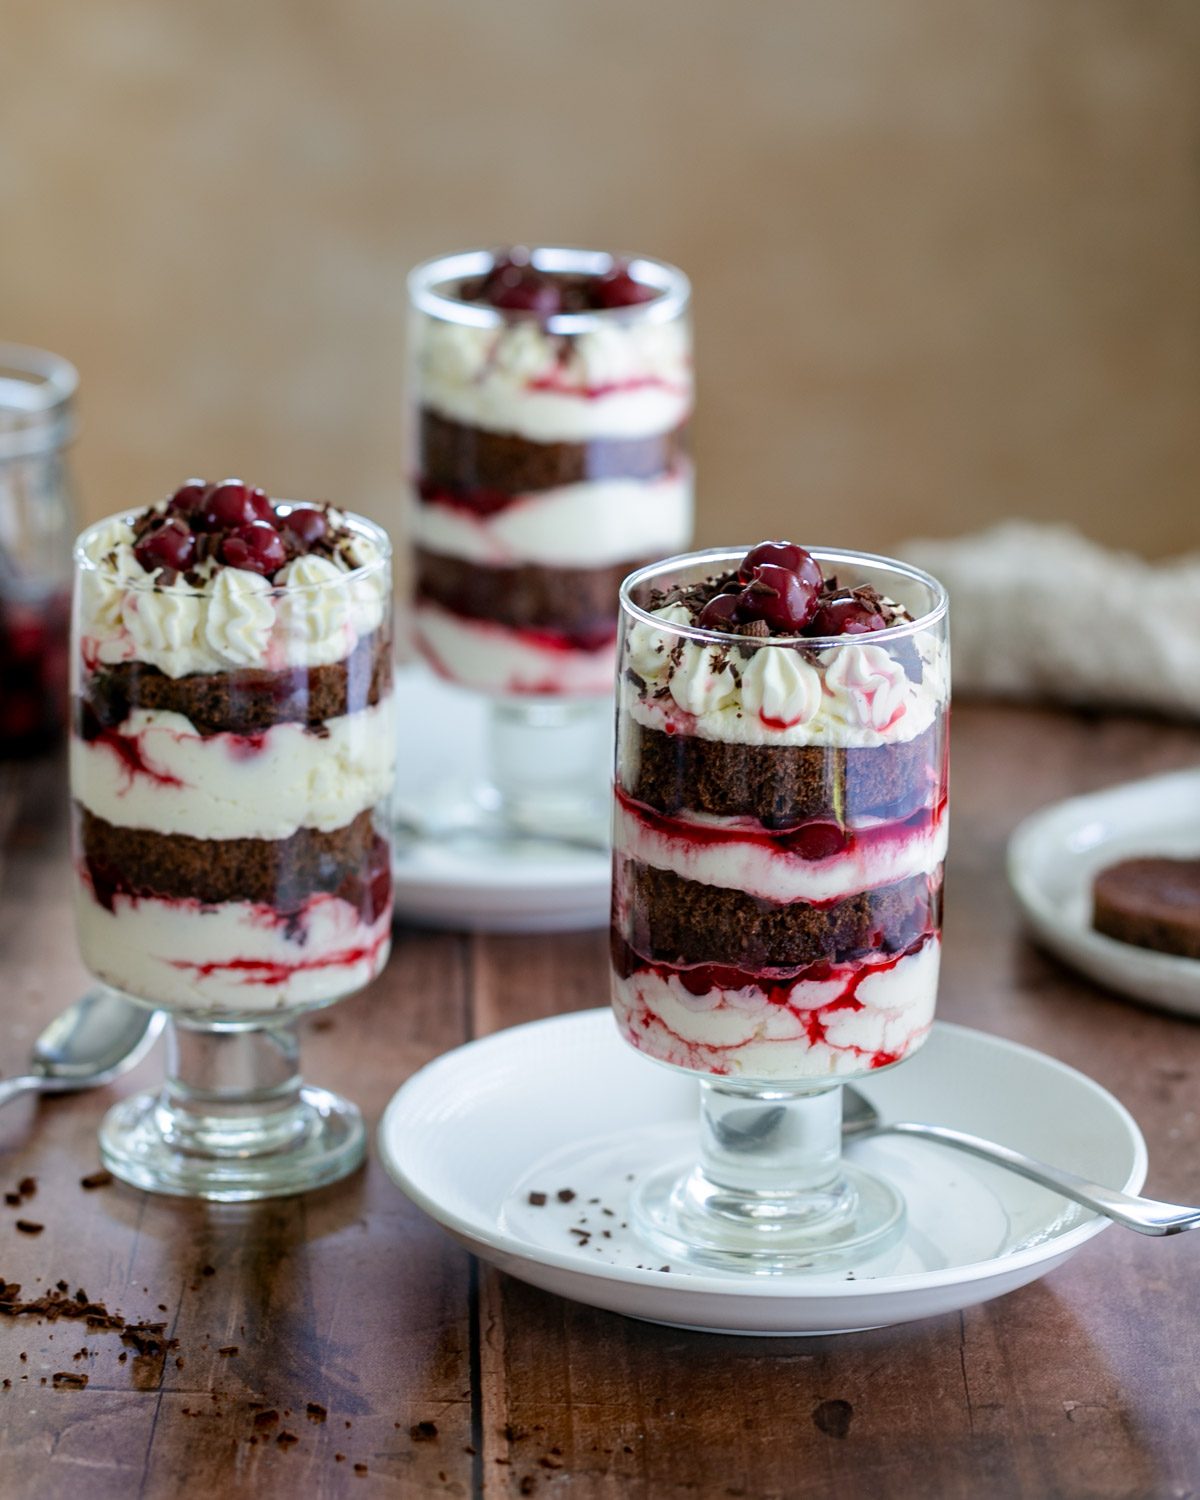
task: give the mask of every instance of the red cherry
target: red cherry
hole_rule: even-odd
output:
[[[284,527],[306,551],[327,534],[328,524],[325,515],[317,507],[295,507],[284,520]]]
[[[610,309],[640,304],[654,299],[659,294],[655,288],[637,280],[631,275],[627,261],[615,261],[609,271],[595,281],[593,293],[598,308]]]
[[[718,594],[708,601],[700,612],[697,622],[701,628],[716,630],[728,630],[739,622],[739,596],[730,594]]]
[[[167,512],[172,515],[190,516],[196,512],[208,494],[210,487],[205,480],[192,478],[176,489],[167,506]]]
[[[531,313],[541,317],[551,316],[561,310],[561,293],[558,287],[535,271],[529,270],[518,280],[505,282],[489,290],[488,299],[492,306],[500,310]]]
[[[815,586],[818,592],[825,586],[820,566],[807,550],[795,544],[784,541],[767,541],[756,546],[748,552],[739,567],[739,576],[745,583],[753,578],[757,567],[768,564],[780,567],[796,574],[803,580]]]
[[[186,523],[177,517],[170,517],[157,529],[144,535],[134,546],[134,554],[141,566],[148,572],[163,568],[185,571],[190,567],[195,555],[196,539]]]
[[[266,522],[276,528],[279,524],[274,508],[266,491],[260,487],[254,487],[249,492],[249,502],[254,514],[255,519]]]
[[[231,530],[259,519],[251,499],[248,487],[241,480],[229,479],[213,487],[203,504],[197,518],[198,523],[208,531]]]
[[[256,520],[239,528],[233,535],[225,538],[221,545],[221,559],[230,566],[258,573],[265,576],[271,574],[286,561],[287,554],[282,540],[273,527],[264,522]]]
[[[816,611],[819,591],[816,586],[784,567],[768,563],[756,566],[752,578],[738,599],[744,618],[762,618],[772,629],[781,633],[798,634],[809,622]]]
[[[888,627],[888,619],[878,608],[857,597],[828,598],[821,603],[811,622],[810,634],[820,636],[854,635],[874,632]]]

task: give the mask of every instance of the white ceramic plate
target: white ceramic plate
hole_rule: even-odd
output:
[[[893,1179],[909,1204],[907,1237],[885,1266],[866,1264],[858,1273],[756,1278],[676,1266],[665,1272],[627,1228],[625,1203],[634,1180],[665,1153],[695,1143],[698,1085],[693,1079],[653,1065],[620,1041],[608,1010],[593,1010],[521,1026],[460,1047],[423,1068],[397,1092],[381,1121],[378,1140],[384,1165],[403,1191],[471,1251],[522,1280],[569,1298],[634,1317],[705,1330],[750,1334],[819,1334],[901,1323],[966,1307],[1020,1287],[1061,1264],[1109,1223],[1010,1173],[928,1142],[884,1137],[854,1145],[854,1158]],[[863,1084],[863,1090],[886,1116],[950,1124],[1004,1142],[1106,1184],[1137,1191],[1146,1175],[1146,1147],[1132,1116],[1098,1084],[1065,1065],[1021,1045],[941,1022],[913,1059]],[[529,1205],[530,1191],[546,1192],[546,1206]],[[560,1188],[574,1191],[570,1204],[557,1201]]]
[[[1125,944],[1094,931],[1091,926],[1091,887],[1099,869],[1126,858],[1147,855],[1200,858],[1200,770],[1187,770],[1131,782],[1051,805],[1026,819],[1011,836],[1008,854],[1008,877],[1031,930],[1045,946],[1092,979],[1132,997],[1190,1015],[1200,1015],[1200,961]]]
[[[395,905],[398,916],[429,925],[490,931],[532,933],[588,929],[606,925],[610,913],[611,861],[609,853],[545,844],[524,847],[461,837],[441,842],[397,840],[393,863]],[[482,697],[445,685],[418,664],[397,668],[396,690],[404,707],[397,765],[397,807],[420,816],[434,787],[449,802],[483,779],[487,707]]]

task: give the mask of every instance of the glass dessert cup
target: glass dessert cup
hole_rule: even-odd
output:
[[[421,656],[440,678],[488,700],[488,772],[480,785],[434,788],[425,806],[405,821],[429,832],[489,832],[513,839],[565,838],[607,848],[618,589],[622,578],[649,559],[688,545],[692,524],[692,475],[687,443],[692,397],[688,281],[676,268],[644,257],[625,263],[602,251],[543,247],[526,252],[471,251],[417,266],[409,278],[411,450],[415,456],[410,512],[415,643]]]
[[[841,1156],[841,1085],[899,1064],[922,1044],[932,1023],[936,997],[946,825],[949,690],[946,597],[938,582],[908,565],[856,552],[810,549],[827,581],[881,595],[894,622],[856,635],[750,634],[698,626],[703,580],[736,574],[745,549],[678,556],[630,576],[622,590],[614,818],[613,1007],[622,1037],[650,1059],[699,1079],[701,1104],[698,1159],[664,1161],[639,1183],[631,1210],[640,1234],[668,1259],[762,1275],[852,1269],[897,1246],[904,1232],[905,1206],[895,1187]]]
[[[339,1179],[360,1165],[366,1147],[363,1120],[353,1103],[301,1081],[297,1024],[304,1014],[357,992],[380,972],[389,954],[391,913],[390,802],[394,776],[390,548],[383,531],[359,517],[278,502],[273,526],[288,536],[300,513],[327,539],[323,550],[301,551],[271,578],[227,564],[210,572],[150,571],[139,565],[129,531],[145,512],[109,518],[84,532],[76,544],[71,654],[73,724],[70,751],[77,927],[83,960],[97,978],[169,1016],[164,1088],[122,1100],[107,1113],[100,1131],[101,1160],[119,1178],[149,1191],[235,1202],[294,1193]]]

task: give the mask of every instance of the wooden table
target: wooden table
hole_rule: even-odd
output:
[[[236,1208],[147,1197],[116,1184],[85,1190],[80,1180],[98,1167],[94,1134],[112,1091],[42,1104],[12,1104],[0,1116],[0,1188],[33,1176],[37,1193],[0,1210],[0,1278],[32,1288],[62,1282],[132,1319],[164,1322],[170,1349],[145,1354],[76,1322],[0,1318],[0,1494],[6,1499],[326,1496],[825,1497],[1193,1496],[1200,1487],[1200,1235],[1155,1242],[1113,1228],[1047,1280],[966,1313],[890,1330],[815,1339],[752,1340],[674,1332],[569,1304],[478,1266],[397,1192],[374,1160],[349,1182],[300,1198]],[[1101,994],[1021,939],[1002,869],[1005,838],[1025,813],[1061,795],[1200,760],[1200,732],[1132,719],[970,706],[956,710],[952,847],[941,1015],[1032,1044],[1092,1074],[1134,1110],[1151,1146],[1150,1192],[1179,1201],[1200,1201],[1200,1028]],[[388,972],[369,992],[306,1024],[306,1074],[359,1100],[373,1128],[390,1094],[416,1067],[463,1040],[540,1015],[606,1003],[605,939],[598,933],[526,940],[401,930]],[[42,764],[9,781],[0,921],[4,1016],[0,1069],[18,1070],[39,1027],[84,985],[69,918],[62,767]],[[822,1418],[827,1401],[850,1404],[848,1431]],[[153,1058],[120,1087],[144,1086],[161,1065]],[[86,1388],[53,1387],[55,1373],[88,1374]],[[17,1218],[45,1225],[40,1235],[17,1232]]]

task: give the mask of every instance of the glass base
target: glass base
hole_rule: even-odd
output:
[[[630,1207],[638,1233],[669,1259],[710,1267],[769,1275],[805,1272],[823,1272],[855,1267],[899,1244],[905,1230],[905,1207],[902,1197],[891,1185],[844,1161],[835,1179],[818,1191],[793,1193],[741,1191],[709,1181],[701,1167],[675,1163],[650,1176],[639,1188]]]
[[[353,1104],[327,1091],[303,1086],[287,1109],[266,1114],[241,1114],[233,1125],[225,1116],[180,1111],[172,1103],[169,1091],[139,1094],[118,1102],[106,1115],[100,1129],[100,1154],[104,1166],[123,1181],[147,1191],[233,1203],[295,1194],[342,1179],[358,1167],[365,1157],[366,1133],[361,1114]]]

